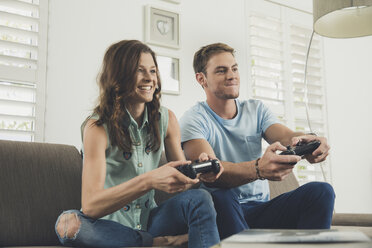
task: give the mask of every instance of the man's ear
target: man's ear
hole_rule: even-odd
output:
[[[197,74],[196,72],[196,76],[195,74],[197,82],[204,88],[205,87],[207,87],[206,78],[203,72],[198,72]]]

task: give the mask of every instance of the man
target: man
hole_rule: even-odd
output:
[[[325,160],[330,148],[325,138],[293,131],[278,122],[276,118],[262,102],[257,100],[250,100],[244,101],[238,100],[240,80],[238,66],[234,56],[234,49],[225,44],[217,43],[202,47],[195,55],[193,63],[197,81],[205,91],[206,97],[206,102],[200,102],[185,113],[180,120],[182,145],[187,158],[193,160],[197,159],[200,152],[206,152],[212,158],[220,159],[225,171],[215,183],[201,186],[211,191],[217,213],[217,222],[221,239],[225,238],[248,228],[259,228],[326,229],[330,228],[334,203],[334,192],[332,186],[326,183],[316,182],[306,184],[293,191],[281,195],[269,201],[269,193],[268,180],[283,180],[292,170],[294,165],[302,158],[296,155],[278,155],[279,151],[284,151],[287,145],[294,145],[300,142],[305,143],[316,140],[321,142],[320,146],[310,155],[305,156],[310,163],[317,163]],[[270,145],[262,155],[261,141],[263,137]]]

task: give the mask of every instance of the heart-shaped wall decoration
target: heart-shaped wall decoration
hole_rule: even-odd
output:
[[[165,35],[170,31],[170,24],[166,21],[162,20],[158,20],[157,23],[157,28],[160,33],[160,34]]]

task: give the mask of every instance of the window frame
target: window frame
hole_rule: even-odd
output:
[[[25,131],[25,133],[29,133],[31,137],[31,141],[40,142],[44,142],[44,137],[46,98],[46,96],[47,51],[48,23],[48,12],[49,4],[48,0],[37,0],[38,4],[15,0],[14,5],[21,8],[28,5],[29,5],[30,9],[37,8],[39,13],[38,24],[38,31],[25,31],[33,33],[32,35],[37,36],[37,55],[36,64],[37,66],[35,70],[30,68],[20,68],[12,66],[8,66],[4,65],[0,66],[0,70],[1,80],[12,82],[26,82],[34,85],[35,99],[33,104],[34,108],[34,115],[25,118],[32,119],[34,123],[34,128],[30,131]],[[15,115],[13,119],[22,119],[23,117]],[[21,133],[24,131],[15,131],[15,133]],[[17,87],[16,84],[10,87]],[[22,98],[18,101],[22,102]],[[9,130],[9,134],[13,131]],[[15,32],[18,32],[15,27]],[[5,26],[4,29],[8,29]],[[5,129],[4,132],[8,132]]]

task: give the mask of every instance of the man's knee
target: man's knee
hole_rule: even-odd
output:
[[[330,184],[323,182],[310,182],[312,183],[308,183],[309,190],[308,191],[310,195],[308,196],[311,196],[307,199],[313,202],[317,202],[318,207],[322,206],[326,209],[333,210],[335,197],[335,193],[333,188]]]
[[[321,182],[313,182],[308,184],[311,186],[311,191],[321,197],[330,199],[334,199],[335,197],[335,193],[333,188],[329,183]]]
[[[75,237],[78,232],[80,228],[81,222],[77,214],[75,213],[65,213],[61,215],[57,224],[56,229],[57,232],[61,238],[67,238],[71,239]]]

